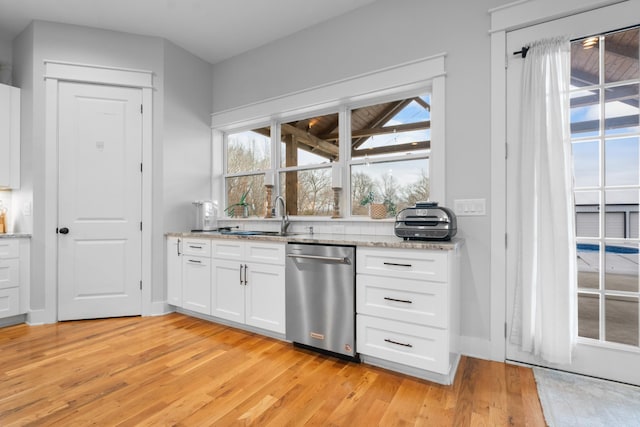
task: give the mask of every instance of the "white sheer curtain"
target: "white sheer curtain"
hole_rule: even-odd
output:
[[[519,166],[519,222],[517,240],[518,246],[516,296],[511,341],[521,345],[521,349],[548,363],[569,364],[575,339],[576,317],[575,299],[576,279],[576,249],[573,205],[569,108],[570,58],[570,42],[568,38],[557,38],[532,43],[523,64],[521,123],[521,154]]]

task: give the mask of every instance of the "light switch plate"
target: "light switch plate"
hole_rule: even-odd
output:
[[[457,216],[479,216],[486,215],[486,199],[458,199],[454,201],[454,211]]]

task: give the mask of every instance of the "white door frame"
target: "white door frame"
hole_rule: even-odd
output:
[[[45,89],[46,93],[45,110],[45,159],[58,159],[58,86],[61,81],[98,84],[137,88],[141,89],[143,110],[142,123],[142,160],[144,167],[142,178],[142,219],[143,223],[142,238],[142,315],[152,315],[151,270],[152,236],[152,134],[153,112],[152,106],[153,72],[149,71],[56,61],[45,60]],[[47,255],[43,266],[45,282],[45,311],[30,312],[29,323],[53,323],[57,322],[58,256],[58,237],[55,232],[58,222],[58,161],[47,161],[45,173],[44,211],[50,213],[44,220],[45,231],[43,241]]]
[[[519,0],[512,3],[490,10],[491,18],[491,139],[491,311],[491,359],[501,361],[506,360],[506,245],[507,241],[506,230],[506,159],[507,153],[506,124],[506,73],[507,57],[513,53],[506,50],[506,34],[510,31],[626,1],[637,2],[639,0],[564,0],[560,2],[556,0]]]

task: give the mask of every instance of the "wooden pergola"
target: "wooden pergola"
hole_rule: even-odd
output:
[[[606,35],[605,42],[605,56],[604,83],[622,82],[639,78],[640,72],[639,61],[639,31],[638,28]],[[598,37],[591,37],[572,44],[571,54],[572,58],[571,85],[577,87],[586,87],[596,85],[600,82],[599,67],[599,42]],[[571,108],[587,107],[595,105],[602,101],[610,102],[617,101],[638,109],[639,105],[639,92],[637,84],[627,84],[608,88],[604,92],[605,100],[601,100],[599,91],[588,91],[582,96],[571,98]],[[639,126],[639,118],[637,113],[624,116],[603,118],[605,129],[615,129]],[[572,133],[598,132],[600,125],[600,120],[595,119],[573,123],[571,129]]]
[[[373,105],[352,110],[351,123],[351,157],[355,158],[385,154],[404,153],[412,151],[430,149],[430,140],[421,140],[398,144],[375,147],[362,147],[370,137],[396,133],[430,129],[430,121],[422,121],[411,123],[387,126],[390,120],[411,103],[415,102],[426,110],[430,111],[430,105],[418,96],[406,99]],[[304,150],[324,158],[331,162],[337,161],[339,157],[339,122],[339,117],[337,113],[333,113],[281,124],[281,139],[285,144],[285,165],[289,167],[298,165],[298,149]],[[296,172],[286,173],[286,197],[288,210],[292,213],[297,212],[298,177]],[[269,127],[255,130],[264,135],[270,135]]]

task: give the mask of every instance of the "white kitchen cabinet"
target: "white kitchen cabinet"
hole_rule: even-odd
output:
[[[14,189],[19,188],[20,182],[20,89],[6,85],[0,83],[0,188],[9,188]]]
[[[192,311],[204,314],[211,314],[211,274],[210,241],[206,239],[199,239],[185,238],[182,242],[182,307]]]
[[[6,318],[26,313],[28,306],[29,278],[29,252],[30,242],[28,238],[20,238],[4,237],[0,239],[0,318]]]
[[[166,267],[167,289],[167,302],[172,305],[178,307],[182,307],[182,242],[182,238],[169,236],[171,237],[167,237],[166,246]]]
[[[220,318],[279,333],[285,333],[285,311],[284,244],[231,240],[212,240],[212,272],[213,276],[212,315]]]
[[[356,307],[357,348],[365,362],[446,384],[452,384],[459,359],[458,341],[459,329],[458,290],[458,252],[455,246],[450,250],[392,249],[386,248],[357,248]]]

